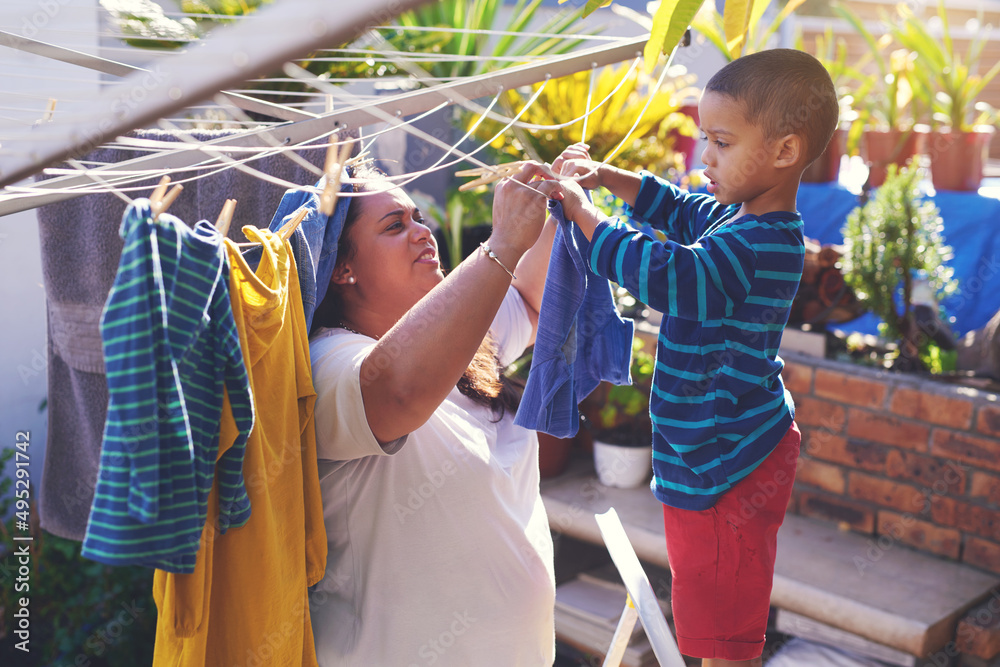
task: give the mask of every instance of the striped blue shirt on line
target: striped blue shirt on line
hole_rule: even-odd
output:
[[[219,233],[208,222],[201,221],[192,229],[165,213],[153,222],[147,200],[139,199],[125,211],[120,232],[125,242],[117,273],[100,324],[107,374],[109,401],[98,479],[82,552],[86,558],[114,565],[143,565],[180,573],[192,573],[207,515],[208,497],[217,474],[220,515],[219,530],[246,524],[251,510],[242,475],[246,439],[253,424],[253,409],[248,378],[229,301],[228,268]],[[225,393],[240,436],[220,449],[219,436]]]
[[[711,195],[691,194],[645,171],[631,218],[666,233],[668,240],[661,242],[615,218],[601,222],[594,232],[588,262],[594,272],[618,283],[652,308],[662,312],[650,409],[653,426],[653,492],[662,503],[683,509],[704,510],[761,463],[777,445],[793,421],[795,407],[780,378],[783,363],[776,353],[802,273],[804,256],[803,223],[798,213],[778,212],[736,218],[737,206],[722,206]]]

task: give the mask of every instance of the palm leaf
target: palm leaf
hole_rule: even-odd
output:
[[[647,73],[652,71],[661,53],[668,53],[674,49],[705,0],[662,0],[653,19],[653,26],[650,37],[645,46],[643,55]]]
[[[736,58],[742,50],[750,20],[750,16],[753,5],[753,0],[730,0],[725,3],[723,22],[727,49],[731,57]],[[770,0],[762,0],[762,4],[767,4]]]

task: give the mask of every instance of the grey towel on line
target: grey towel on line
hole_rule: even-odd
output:
[[[123,243],[117,232],[126,204],[114,194],[91,194],[38,208],[43,276],[47,300],[48,338],[48,436],[40,492],[41,527],[57,536],[83,541],[97,477],[108,397],[98,322],[117,270]],[[231,169],[184,184],[184,190],[169,211],[191,225],[203,218],[214,222],[227,197],[239,200],[228,237],[245,242],[241,229],[246,224],[266,229],[286,189]],[[281,154],[252,161],[253,168],[292,183],[313,184],[317,176]],[[82,161],[119,162],[149,154],[145,151],[100,148],[84,157]],[[155,130],[134,131],[133,136],[159,140],[176,140],[169,132]],[[326,151],[315,149],[298,152],[310,162],[322,167]],[[203,131],[191,133],[201,141],[217,138],[229,132]],[[129,193],[132,198],[149,195],[158,178],[141,184],[150,189]]]

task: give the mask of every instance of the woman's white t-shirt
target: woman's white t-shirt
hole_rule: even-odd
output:
[[[496,423],[492,411],[453,390],[429,420],[418,429],[383,449],[373,436],[365,418],[360,387],[360,365],[375,344],[372,339],[340,329],[323,330],[310,343],[316,402],[317,451],[329,548],[325,578],[310,592],[310,612],[320,666],[399,667],[434,665],[515,667],[551,665],[554,660],[554,597],[553,544],[540,495],[536,433],[514,425],[510,412]],[[505,366],[525,350],[532,328],[521,296],[511,287],[491,328]]]

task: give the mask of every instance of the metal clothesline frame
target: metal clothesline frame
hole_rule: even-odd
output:
[[[288,0],[269,6],[258,12],[259,19],[219,27],[212,36],[178,57],[158,62],[150,72],[135,72],[123,80],[125,85],[112,87],[52,122],[4,143],[0,163],[0,187],[18,182],[64,159],[85,154],[105,141],[205,100],[262,72],[272,71],[288,61],[325,47],[350,42],[369,27],[422,4],[425,0],[372,0],[368,3],[339,3],[333,15],[326,0]]]
[[[460,98],[471,99],[496,94],[499,90],[517,87],[639,57],[646,39],[641,38],[625,39],[535,62],[412,91],[322,114],[316,117],[223,137],[204,143],[214,151],[224,151],[226,147],[260,146],[265,144],[298,145],[338,130],[384,121],[387,114],[400,117],[423,112],[445,103],[451,104]],[[163,69],[167,79],[150,93],[150,102],[114,125],[106,118],[93,117],[87,122],[53,122],[39,129],[52,136],[33,156],[0,158],[0,185],[5,186],[54,164],[68,155],[84,152],[104,141],[204,99],[195,97],[193,93],[172,98],[170,92],[180,73],[198,69],[205,59],[219,58],[218,51],[232,48],[248,37],[234,34],[236,28],[258,25],[253,22],[244,22],[225,34],[204,43],[215,47],[211,50],[197,49],[173,59]],[[0,193],[0,216],[80,196],[65,189],[93,183],[94,177],[81,174],[57,177],[32,185],[33,193]],[[87,170],[96,174],[116,169],[155,170],[189,167],[205,160],[204,154],[189,149],[149,155],[116,164]],[[207,92],[208,84],[200,78],[195,87],[206,97],[236,83],[247,67],[241,67],[235,76],[228,68],[205,70],[205,78],[215,82],[214,89]],[[311,45],[289,55],[287,49],[281,50],[281,57],[266,55],[279,61],[266,66],[275,67],[317,47]],[[118,99],[116,95],[105,95],[91,105],[94,113]],[[95,136],[95,140],[82,145],[69,137]],[[312,4],[317,0],[295,0],[294,5]],[[35,131],[27,139],[40,140],[40,133]],[[252,71],[262,71],[263,65],[254,65]],[[273,34],[273,20],[265,22]],[[379,0],[384,4],[392,4],[397,0]],[[113,125],[102,130],[101,125]]]

